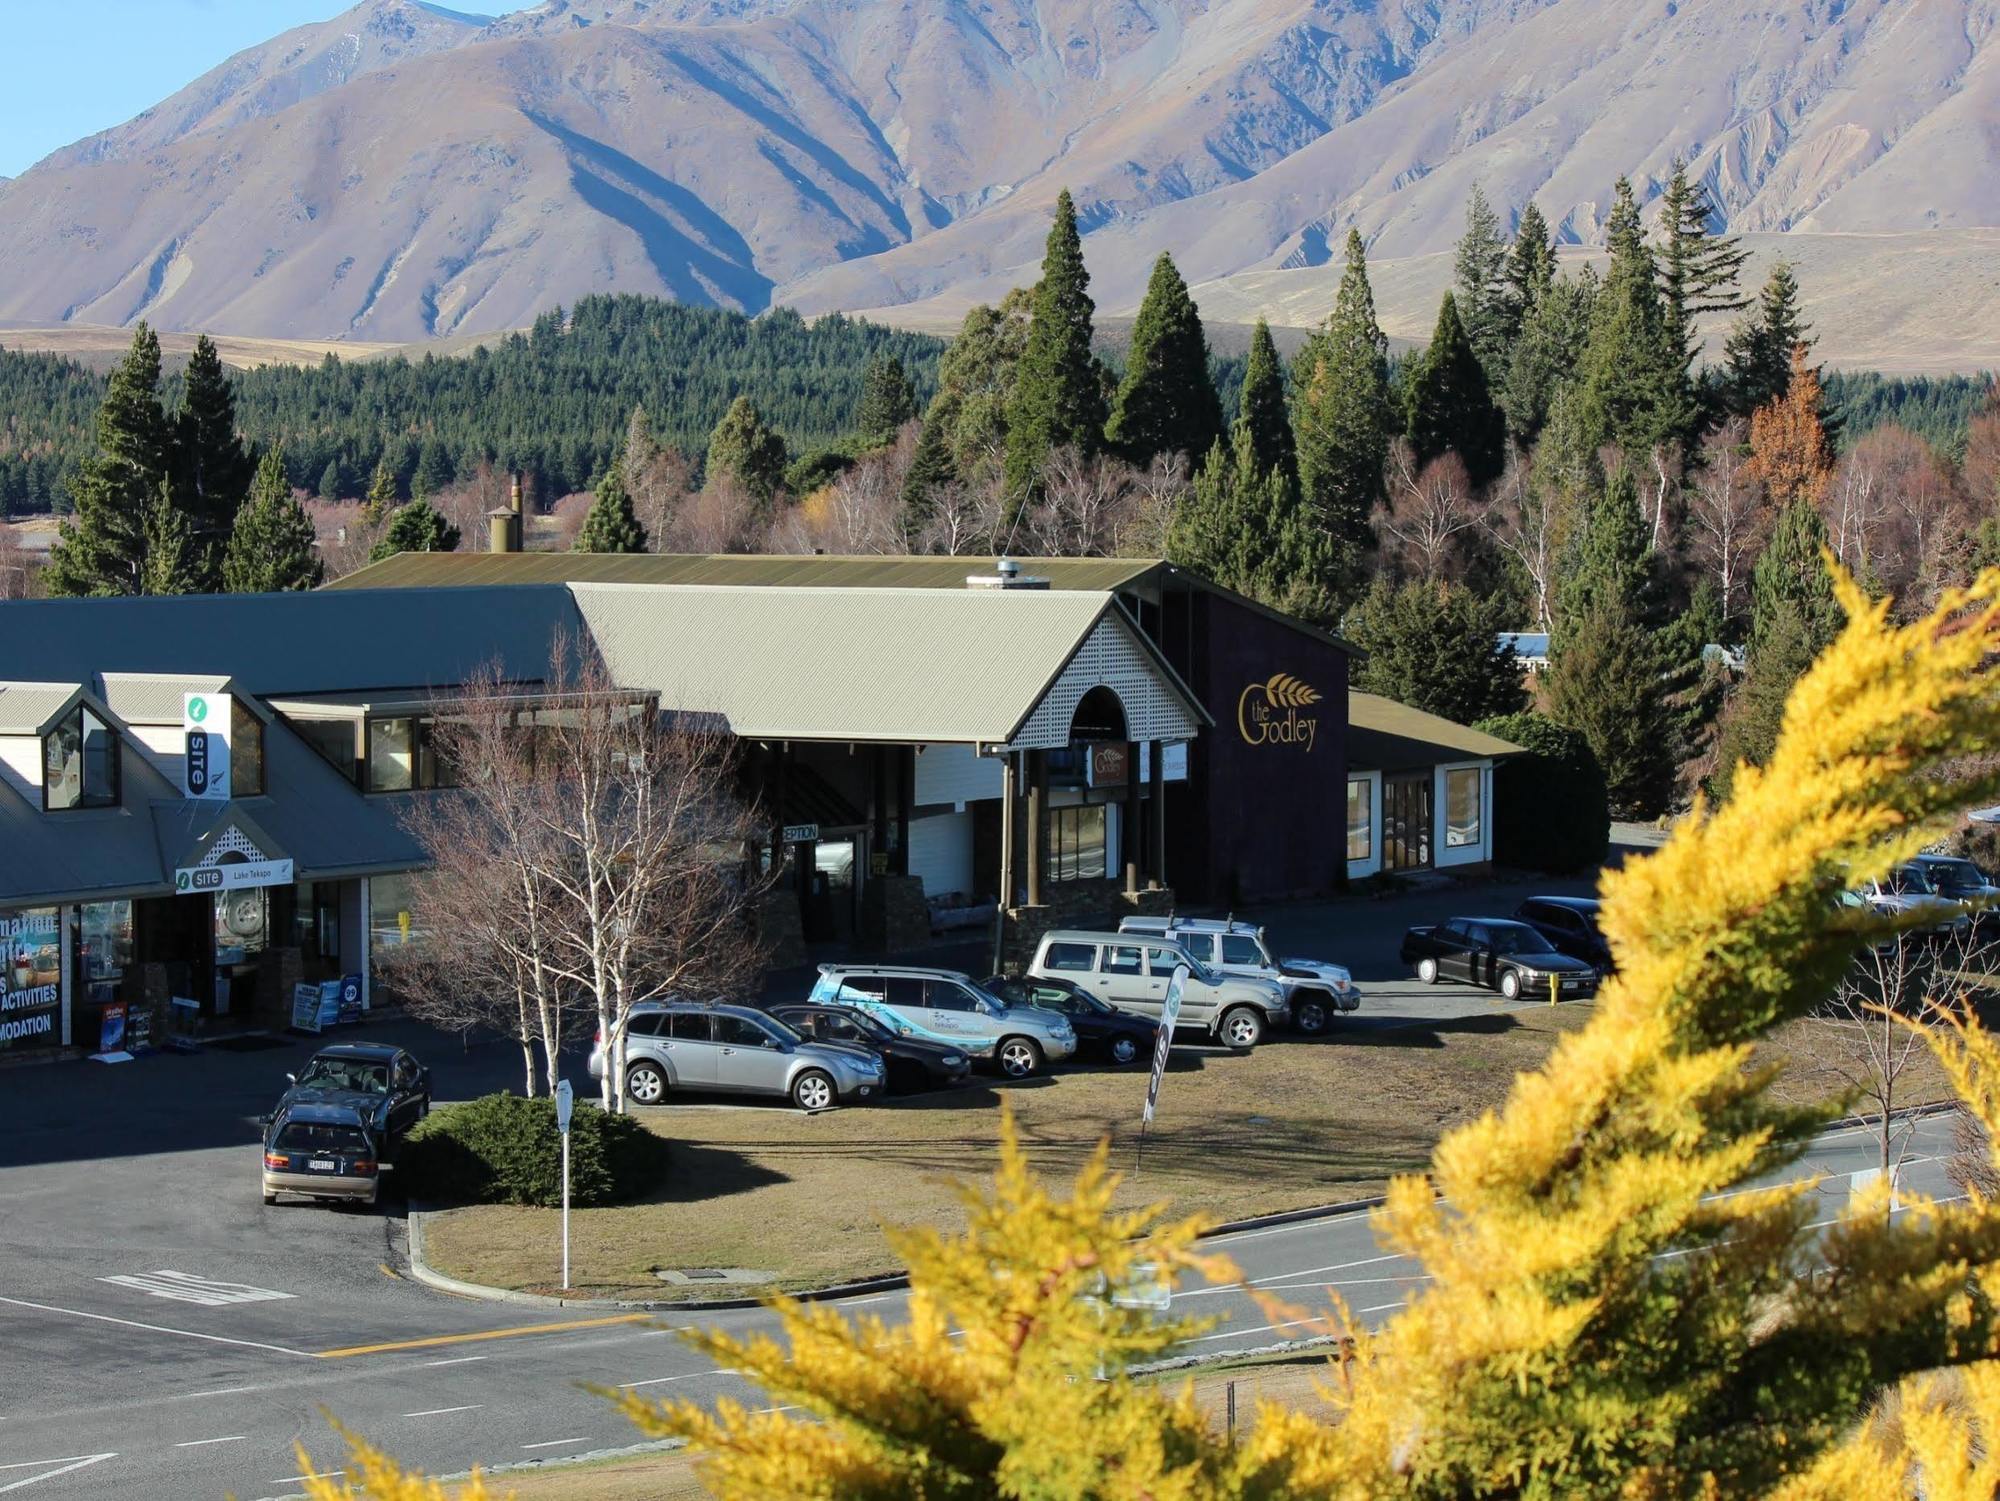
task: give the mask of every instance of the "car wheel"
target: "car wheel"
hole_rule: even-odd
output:
[[[1229,1011],[1221,1020],[1219,1031],[1222,1041],[1231,1048],[1240,1051],[1249,1051],[1263,1039],[1264,1023],[1262,1016],[1254,1010],[1243,1006]]]
[[[658,1065],[647,1060],[630,1065],[626,1077],[626,1091],[628,1099],[635,1103],[650,1106],[662,1103],[668,1091],[667,1079]]]
[[[1502,996],[1510,1001],[1518,1000],[1522,991],[1522,980],[1518,971],[1508,970],[1501,976],[1499,987]]]
[[[808,1112],[819,1112],[832,1107],[836,1101],[836,1093],[832,1079],[820,1070],[807,1070],[796,1078],[791,1088],[791,1097],[799,1108]]]
[[[1417,962],[1416,973],[1420,981],[1428,985],[1437,983],[1439,976],[1438,966],[1434,957],[1424,957]]]
[[[1042,1050],[1032,1039],[1023,1037],[1010,1037],[1002,1040],[996,1049],[995,1056],[1001,1071],[1006,1077],[1014,1079],[1027,1078],[1037,1073],[1042,1065]]]
[[[1295,997],[1292,1007],[1293,1027],[1302,1035],[1315,1035],[1325,1031],[1329,1021],[1329,1009],[1326,1001],[1318,992],[1306,992]]]

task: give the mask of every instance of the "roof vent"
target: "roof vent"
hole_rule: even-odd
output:
[[[966,587],[977,590],[1047,590],[1050,586],[1049,579],[1024,575],[1018,561],[1008,557],[997,559],[993,573],[969,575],[966,579]]]

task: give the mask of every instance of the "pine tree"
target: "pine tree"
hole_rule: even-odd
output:
[[[1518,712],[1526,706],[1521,671],[1512,650],[1501,646],[1497,637],[1509,624],[1506,607],[1469,589],[1436,582],[1412,580],[1397,586],[1380,574],[1342,623],[1342,635],[1366,654],[1352,670],[1354,687],[1466,725],[1481,719]]]
[[[1737,312],[1749,306],[1750,299],[1737,291],[1738,278],[1749,253],[1736,237],[1717,236],[1711,226],[1718,213],[1702,180],[1689,180],[1684,162],[1676,158],[1671,178],[1663,194],[1660,222],[1662,245],[1659,261],[1668,342],[1679,355],[1682,371],[1691,370],[1699,343],[1696,321],[1700,315]]]
[[[113,371],[95,419],[96,451],[85,460],[69,486],[76,513],[63,523],[42,579],[53,595],[126,595],[146,592],[149,536],[158,529],[154,511],[172,477],[173,454],[172,433],[158,396],[161,359],[157,335],[141,321],[126,356]]]
[[[1107,445],[1141,468],[1160,454],[1186,454],[1191,462],[1206,454],[1223,431],[1222,409],[1208,372],[1208,349],[1198,310],[1169,254],[1156,260],[1131,335],[1125,375],[1114,398],[1106,432]]]
[[[788,459],[784,438],[766,425],[759,411],[746,395],[737,397],[711,434],[706,457],[706,473],[711,477],[727,474],[741,482],[760,503],[769,504],[781,485]]]
[[[377,524],[396,507],[398,499],[396,475],[385,460],[376,466],[360,510],[360,518],[369,525]],[[422,494],[413,490],[413,498],[422,498]]]
[[[575,552],[637,554],[646,551],[647,537],[635,514],[632,502],[621,477],[621,463],[615,458],[597,484],[593,500],[573,545]]]
[[[1523,326],[1555,283],[1557,268],[1557,248],[1544,216],[1532,200],[1522,210],[1505,271],[1509,315],[1510,339],[1517,338]]]
[[[175,475],[178,500],[189,512],[196,570],[210,589],[219,582],[221,559],[235,515],[249,489],[253,466],[238,434],[233,390],[214,345],[205,333],[198,338],[186,364],[182,405],[175,422]]]
[[[1828,547],[1828,534],[1822,515],[1805,500],[1795,500],[1780,509],[1771,536],[1753,569],[1751,584],[1751,619],[1747,643],[1752,675],[1781,617],[1788,613],[1796,618],[1809,660],[1828,645],[1841,627],[1841,615],[1822,553]]]
[[[238,513],[222,563],[222,586],[229,593],[271,593],[314,588],[321,582],[325,568],[315,553],[315,531],[311,520],[291,491],[281,450],[273,448],[260,459],[248,496]]]
[[[1098,366],[1091,353],[1093,310],[1074,206],[1067,188],[1060,193],[1033,302],[1032,316],[1007,415],[1006,486],[1016,506],[1038,491],[1047,456],[1058,447],[1071,447],[1087,458],[1101,448],[1107,413]]]
[[[450,552],[456,550],[461,534],[425,499],[419,498],[400,507],[394,512],[386,532],[370,552],[370,561],[374,562],[401,552]]]
[[[1287,485],[1298,485],[1298,468],[1294,436],[1286,404],[1283,372],[1267,322],[1260,318],[1253,331],[1237,416],[1231,428],[1231,443],[1240,463],[1245,464],[1249,473],[1259,480],[1271,473],[1279,474]]]
[[[1497,385],[1506,368],[1514,324],[1508,280],[1509,249],[1498,220],[1479,185],[1475,181],[1468,200],[1465,229],[1456,247],[1454,266],[1455,302],[1465,335],[1485,371],[1490,385]]]
[[[968,311],[957,335],[939,361],[937,394],[933,399],[932,414],[939,412],[938,401],[950,396],[949,422],[944,435],[957,477],[968,485],[983,483],[1003,461],[1008,445],[1008,415],[1028,337],[1033,293],[1016,287],[1008,292],[997,307],[979,305]]]
[[[327,501],[336,501],[341,499],[345,478],[340,459],[336,456],[329,459],[321,473],[316,488],[316,493],[319,499]]]
[[[1562,385],[1576,386],[1576,375],[1589,342],[1598,282],[1588,266],[1574,277],[1561,277],[1539,295],[1526,317],[1512,350],[1506,379],[1497,396],[1516,444],[1525,447],[1535,443],[1549,414],[1555,391]]]
[[[145,549],[137,593],[145,595],[182,595],[208,592],[206,559],[186,509],[179,502],[178,488],[172,479],[163,479],[155,498],[146,513],[144,528]]]
[[[1799,308],[1800,289],[1791,265],[1781,260],[1771,268],[1752,314],[1735,325],[1725,345],[1722,384],[1724,401],[1729,411],[1744,417],[1784,395],[1788,391],[1794,349],[1802,345],[1809,350],[1816,341]]]
[[[959,479],[950,446],[962,399],[956,392],[940,391],[926,413],[901,494],[904,534],[914,536],[932,516],[938,490]]]
[[[427,497],[438,494],[451,485],[455,478],[454,466],[444,444],[433,437],[422,444],[417,462],[412,474],[410,492],[413,497],[420,495]]]
[[[855,431],[868,443],[878,446],[891,442],[905,423],[915,415],[915,394],[901,361],[892,355],[878,354],[870,358],[863,371],[861,396],[855,417]]]
[[[1595,301],[1590,337],[1581,362],[1587,416],[1601,442],[1616,442],[1635,458],[1689,438],[1699,416],[1679,350],[1675,347],[1658,286],[1656,260],[1647,242],[1629,181],[1620,177],[1607,231],[1611,262],[1604,286]]]
[[[1421,464],[1450,451],[1459,453],[1475,486],[1484,486],[1499,476],[1504,460],[1504,432],[1502,419],[1492,400],[1484,370],[1467,337],[1452,292],[1445,293],[1432,339],[1411,370],[1405,392],[1406,409],[1405,430]]]
[[[1345,247],[1345,264],[1332,313],[1300,350],[1293,364],[1292,394],[1300,483],[1309,514],[1328,537],[1335,566],[1329,582],[1342,603],[1351,601],[1360,587],[1367,557],[1375,542],[1369,518],[1384,496],[1384,470],[1396,418],[1388,381],[1386,337],[1378,326],[1361,236],[1350,228]]]
[[[1615,598],[1597,603],[1564,633],[1541,680],[1545,709],[1550,717],[1583,733],[1604,771],[1611,806],[1620,816],[1650,819],[1665,812],[1674,781],[1674,746],[1662,674],[1664,663],[1653,633]]]
[[[1586,506],[1578,534],[1557,590],[1557,646],[1572,638],[1598,614],[1607,610],[1621,612],[1640,625],[1658,625],[1657,561],[1650,546],[1649,533],[1639,505],[1637,484],[1629,470],[1621,468],[1611,476],[1598,497]]]

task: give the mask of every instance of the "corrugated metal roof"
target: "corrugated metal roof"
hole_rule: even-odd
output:
[[[720,716],[734,734],[766,738],[999,743],[1010,735],[1112,603],[1106,596],[1067,591],[986,593],[960,590],[769,589],[578,584],[572,587],[581,613],[614,679],[626,687],[658,691],[664,709]]]
[[[613,583],[719,585],[746,587],[800,587],[964,589],[967,576],[993,572],[995,557],[767,555],[600,554],[565,552],[515,553],[399,553],[325,586],[330,590],[407,588],[538,583]],[[1159,560],[1106,558],[1017,558],[1025,575],[1048,580],[1052,590],[1110,592],[1133,585],[1164,565]]]
[[[0,682],[0,734],[37,735],[45,733],[48,725],[74,702],[82,690],[80,682],[15,682]]]
[[[98,675],[104,701],[114,714],[129,724],[156,725],[177,725],[183,722],[186,694],[220,694],[234,690],[233,678],[208,674],[168,674],[107,672]],[[262,717],[267,717],[255,698],[244,696],[245,707]]]
[[[1351,769],[1393,771],[1466,760],[1498,758],[1521,753],[1521,748],[1476,730],[1374,694],[1349,691],[1348,763]]]

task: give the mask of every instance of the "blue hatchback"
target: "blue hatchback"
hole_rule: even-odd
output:
[[[1035,1006],[1011,1006],[982,990],[969,976],[953,971],[886,966],[823,965],[809,1001],[847,1006],[869,1014],[901,1035],[956,1046],[975,1058],[992,1061],[1006,1077],[1028,1077],[1044,1066],[1070,1057],[1077,1049],[1076,1033],[1065,1015]]]

